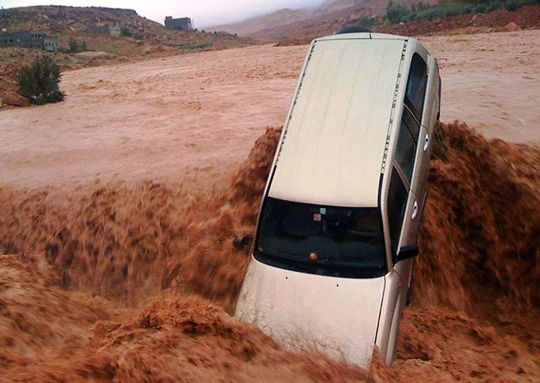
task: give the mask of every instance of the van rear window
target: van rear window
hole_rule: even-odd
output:
[[[342,207],[308,204],[288,201],[267,197],[263,205],[255,247],[255,256],[261,261],[275,266],[303,272],[340,277],[373,277],[383,275],[386,269],[386,261],[380,208],[364,208]]]

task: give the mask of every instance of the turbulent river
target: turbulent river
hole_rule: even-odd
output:
[[[96,183],[68,191],[58,187],[24,189],[0,183],[0,257],[0,381],[91,381],[95,382],[262,381],[401,381],[500,381],[537,382],[540,378],[539,290],[540,222],[540,151],[537,147],[486,139],[463,123],[440,124],[430,177],[430,191],[419,241],[421,252],[416,264],[413,302],[402,318],[397,361],[391,369],[376,359],[368,372],[327,358],[314,352],[290,353],[260,331],[231,317],[249,258],[249,248],[235,249],[233,240],[253,233],[257,212],[280,131],[270,127],[256,142],[247,159],[222,184],[193,191],[188,182],[181,187],[153,181],[131,184],[119,182]]]

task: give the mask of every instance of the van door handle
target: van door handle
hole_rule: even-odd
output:
[[[429,146],[430,140],[429,135],[430,134],[426,133],[424,145],[424,149],[423,147],[424,152],[427,151],[427,150]]]
[[[413,221],[416,217],[418,212],[418,203],[419,202],[415,201],[413,206],[413,210],[411,218]]]

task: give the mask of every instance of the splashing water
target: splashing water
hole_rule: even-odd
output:
[[[11,381],[39,380],[136,381],[260,380],[357,381],[369,379],[365,372],[313,353],[293,354],[286,352],[258,330],[233,320],[227,313],[232,312],[249,258],[249,246],[237,249],[232,240],[253,234],[259,205],[281,130],[270,127],[254,146],[248,158],[223,186],[193,193],[187,184],[179,188],[149,181],[138,185],[96,183],[70,193],[52,188],[41,190],[17,190],[6,185],[0,185],[0,251],[8,255],[0,256],[0,375]],[[540,149],[486,139],[460,122],[438,126],[440,140],[434,149],[430,194],[419,241],[421,250],[415,271],[413,306],[405,312],[398,350],[399,360],[391,370],[375,359],[370,379],[405,381],[479,378],[495,381],[507,378],[532,381],[540,376],[538,357],[540,338],[534,326],[514,320],[504,337],[481,320],[497,317],[503,312],[533,319],[539,303],[540,211]]]

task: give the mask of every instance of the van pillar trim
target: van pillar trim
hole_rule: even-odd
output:
[[[404,40],[401,57],[398,73],[397,75],[392,104],[388,126],[386,143],[383,158],[381,169],[381,174],[384,174],[386,167],[387,159],[389,148],[389,144],[390,136],[395,117],[395,113],[397,105],[398,95],[400,88],[405,58],[408,44],[408,40]]]
[[[380,305],[378,318],[377,322],[377,326],[375,334],[375,339],[374,344],[378,343],[377,342],[377,339],[379,335],[379,329],[381,321],[381,317],[383,308],[384,297],[386,290],[386,275],[384,278],[384,283],[383,292],[381,297],[381,301]]]
[[[306,74],[306,70],[305,69],[310,61],[312,57],[315,46],[317,43],[316,39],[311,45],[308,56],[306,60],[300,77],[298,82],[297,89],[295,92],[295,96],[292,102],[291,109],[296,105],[298,98],[300,92],[299,91],[302,87],[303,80]],[[276,166],[279,161],[280,155],[282,151],[284,143],[286,140],[288,128],[289,123],[292,118],[292,113],[289,113],[286,123],[283,129],[282,137],[280,139],[280,144],[277,150],[276,161]]]

